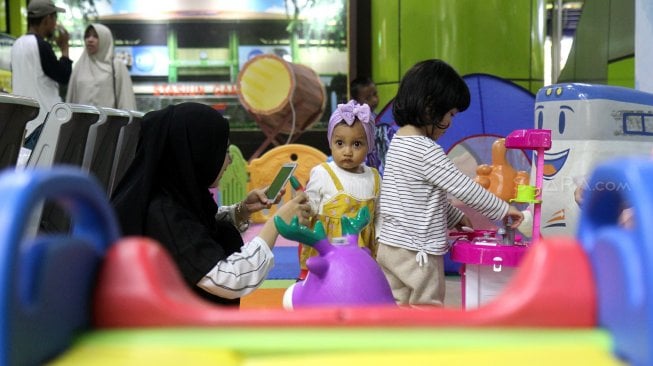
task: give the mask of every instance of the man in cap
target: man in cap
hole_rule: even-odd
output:
[[[72,62],[69,58],[69,33],[62,27],[57,27],[57,14],[65,12],[65,9],[55,6],[53,0],[31,0],[27,6],[28,14],[28,33],[18,38],[14,43],[11,50],[12,90],[13,94],[31,97],[38,100],[40,104],[40,112],[38,117],[27,125],[27,133],[42,123],[53,105],[62,101],[58,84],[68,84],[72,69]],[[62,56],[58,59],[47,39],[53,39],[61,51]]]

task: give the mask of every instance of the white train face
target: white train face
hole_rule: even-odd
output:
[[[653,146],[653,95],[626,88],[599,85],[577,84],[560,84],[540,89],[536,97],[535,108],[535,128],[551,129],[552,148],[545,152],[543,195],[541,226],[543,235],[575,235],[577,221],[580,210],[574,199],[574,193],[577,187],[583,185],[597,163],[618,156],[650,154]]]

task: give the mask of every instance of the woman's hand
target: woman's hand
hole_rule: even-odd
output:
[[[255,189],[249,192],[245,199],[242,203],[243,208],[249,216],[252,213],[260,211],[264,209],[268,209],[274,204],[279,203],[285,192],[285,188],[281,190],[273,202],[269,200],[266,195],[267,185],[266,187]]]
[[[260,211],[264,209],[269,209],[273,205],[278,203],[286,192],[286,189],[283,187],[273,202],[269,200],[265,192],[267,191],[268,187],[264,187],[255,189],[249,192],[243,201],[239,205],[236,211],[237,218],[241,220],[248,220],[252,213]]]
[[[269,202],[268,197],[264,194],[267,187],[255,189],[248,193],[243,202],[244,209],[250,214],[260,211],[265,208],[269,208],[272,207],[273,202]],[[281,198],[280,195],[274,203],[278,203]]]

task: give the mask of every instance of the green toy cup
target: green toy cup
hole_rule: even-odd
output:
[[[510,202],[529,203],[539,203],[542,201],[535,198],[541,193],[540,189],[534,186],[528,185],[517,185],[517,193],[515,198],[510,200]]]

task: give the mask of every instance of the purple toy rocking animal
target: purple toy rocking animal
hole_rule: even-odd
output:
[[[383,305],[396,305],[389,285],[382,271],[374,259],[370,255],[369,251],[358,246],[358,233],[370,221],[369,210],[365,207],[359,211],[357,218],[342,217],[342,224],[343,237],[334,238],[332,243],[328,242],[322,223],[318,221],[313,232],[305,226],[299,225],[297,217],[293,218],[290,225],[286,223],[279,217],[275,216],[275,225],[280,234],[287,239],[298,241],[315,248],[320,255],[307,259],[308,275],[305,280],[295,283],[287,289],[284,295],[283,304],[286,309],[320,306]]]

